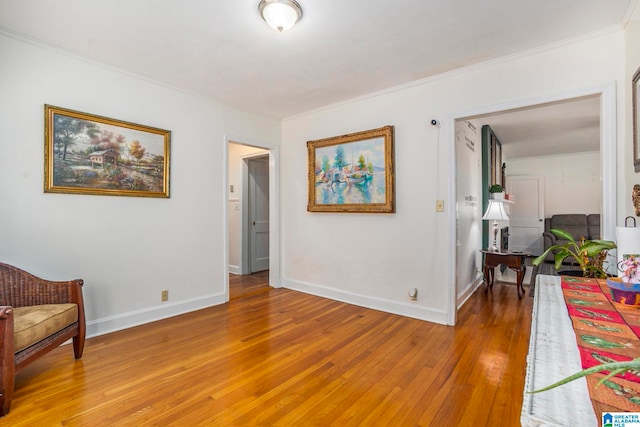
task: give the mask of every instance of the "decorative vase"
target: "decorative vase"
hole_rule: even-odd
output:
[[[501,201],[505,199],[505,192],[498,192],[496,193],[490,193],[489,195],[491,200]]]
[[[607,282],[613,301],[620,304],[629,305],[640,305],[640,283],[630,282],[625,282],[620,278],[614,277],[612,278],[607,278]]]

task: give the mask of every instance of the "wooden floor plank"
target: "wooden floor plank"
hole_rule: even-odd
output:
[[[488,295],[477,291],[458,312],[458,325],[450,327],[372,310],[284,289],[253,291],[226,304],[87,340],[84,357],[74,362],[71,346],[62,346],[19,373],[11,413],[0,420],[0,425],[25,426],[41,425],[102,426],[201,426],[210,425],[240,426],[457,425],[519,425],[532,304],[530,296],[518,301],[514,286],[497,283]],[[259,281],[253,276],[245,290]]]
[[[252,274],[244,275],[229,274],[229,296],[230,300],[234,300],[240,298],[268,291],[269,289],[269,270],[258,272]]]

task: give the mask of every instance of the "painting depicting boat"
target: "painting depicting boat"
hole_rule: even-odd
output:
[[[347,182],[351,185],[355,184],[360,185],[367,185],[371,183],[373,176],[367,172],[368,173],[354,173],[347,176]]]
[[[384,149],[383,142],[381,138],[377,144],[370,141],[349,143],[336,146],[323,147],[318,149],[318,160],[315,171],[316,191],[316,202],[323,204],[366,203],[382,203],[385,199]]]
[[[307,210],[311,212],[352,212],[395,213],[393,143],[393,126],[385,126],[380,128],[312,141],[307,141],[308,155],[308,201]]]

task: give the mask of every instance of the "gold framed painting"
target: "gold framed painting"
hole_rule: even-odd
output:
[[[395,213],[394,176],[394,126],[385,126],[380,128],[307,142],[308,158],[308,212]]]
[[[635,73],[632,79],[632,109],[633,131],[634,168],[636,172],[640,172],[640,117],[639,113],[640,107],[639,91],[640,81],[640,67]]]
[[[45,173],[44,192],[49,193],[59,193],[169,198],[170,131],[53,106],[45,105]]]

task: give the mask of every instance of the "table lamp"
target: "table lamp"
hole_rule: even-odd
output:
[[[493,220],[493,246],[489,249],[493,251],[498,251],[499,249],[497,245],[498,220],[504,220],[508,221],[509,218],[505,210],[503,201],[493,200],[489,200],[489,203],[487,209],[482,218],[484,220]]]

